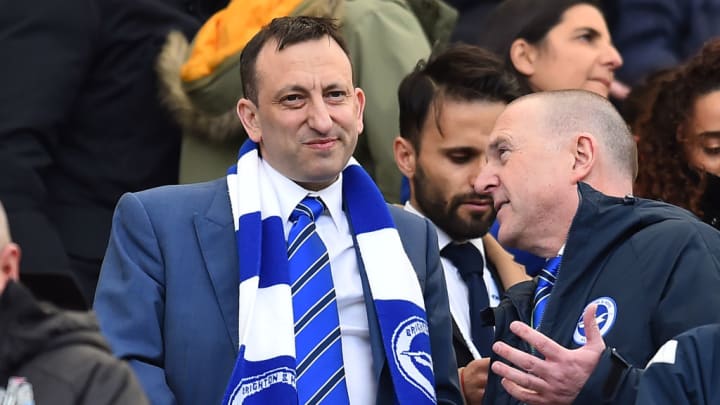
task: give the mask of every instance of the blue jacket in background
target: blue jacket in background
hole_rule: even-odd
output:
[[[720,404],[720,387],[718,383],[720,379],[720,324],[713,324],[695,328],[678,336],[664,345],[659,351],[645,371],[640,381],[636,405],[685,404]]]
[[[616,73],[620,80],[630,85],[634,85],[652,72],[681,64],[698,51],[705,41],[720,34],[720,0],[605,0],[603,7],[613,41],[624,60],[624,64]]]

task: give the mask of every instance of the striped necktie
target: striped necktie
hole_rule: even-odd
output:
[[[557,256],[547,260],[544,267],[538,275],[538,282],[534,297],[534,305],[531,322],[534,329],[538,329],[542,320],[543,314],[553,286],[554,286],[562,258],[562,256]]]
[[[299,404],[336,403],[348,403],[348,397],[343,362],[338,312],[328,253],[326,247],[316,231],[315,220],[325,209],[323,202],[317,197],[308,196],[300,202],[289,218],[293,223],[288,236],[288,258],[293,307],[296,348],[296,383]]]

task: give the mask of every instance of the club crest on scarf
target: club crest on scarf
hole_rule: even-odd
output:
[[[432,382],[433,378],[432,370],[433,365],[431,355],[423,349],[429,346],[429,332],[426,320],[416,316],[413,316],[401,323],[395,330],[392,337],[392,345],[395,363],[398,368],[405,379],[419,390],[432,401],[435,401],[435,395]]]

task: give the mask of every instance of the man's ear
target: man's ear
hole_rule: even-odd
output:
[[[365,105],[366,105],[365,95],[362,89],[358,88],[355,88],[355,94],[358,107],[358,110],[356,118],[357,120],[357,126],[358,134],[361,134],[364,128],[364,123],[363,121]]]
[[[19,268],[21,253],[20,247],[14,243],[8,243],[5,247],[0,250],[0,278],[2,278],[3,284],[9,279],[15,281],[19,281]]]
[[[398,167],[405,177],[409,179],[413,178],[416,168],[416,153],[411,141],[399,136],[395,138],[393,146],[395,160]]]
[[[573,181],[576,182],[584,181],[590,174],[595,164],[597,157],[597,142],[592,134],[582,133],[575,137],[575,140],[573,146],[574,162],[573,167]]]
[[[236,110],[239,117],[246,132],[251,140],[257,143],[260,143],[262,136],[262,129],[259,120],[257,107],[253,102],[245,98],[241,98],[238,102]]]
[[[513,42],[510,48],[510,60],[517,71],[526,76],[530,76],[535,73],[535,65],[534,65],[536,58],[537,50],[534,46],[520,37]]]

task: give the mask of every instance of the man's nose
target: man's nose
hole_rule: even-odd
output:
[[[325,134],[331,130],[333,126],[333,121],[327,106],[322,98],[319,100],[314,100],[311,104],[308,113],[308,125],[313,129],[319,133]]]
[[[487,164],[482,167],[479,173],[476,177],[473,182],[473,188],[476,193],[492,193],[496,188],[500,184],[496,174],[491,165]]]

